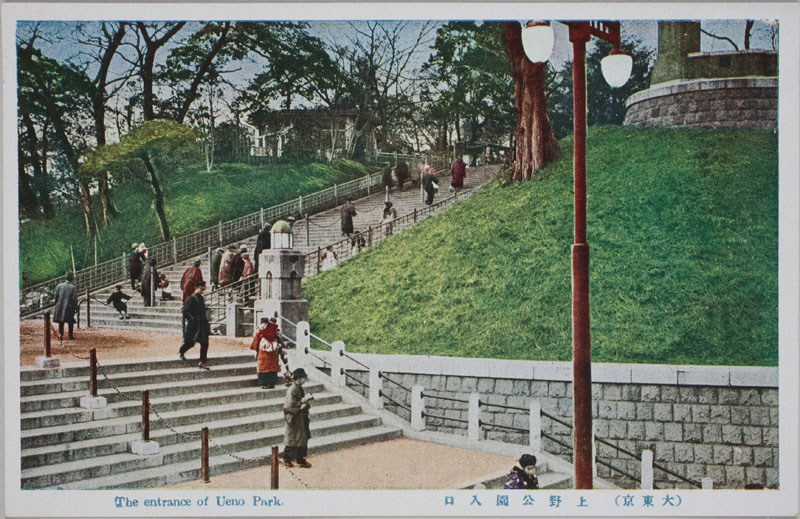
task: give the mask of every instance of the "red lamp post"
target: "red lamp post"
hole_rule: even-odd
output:
[[[586,230],[586,132],[587,128],[586,79],[585,59],[587,42],[594,36],[613,43],[614,49],[603,61],[602,65],[604,77],[612,87],[622,86],[629,77],[632,63],[631,58],[620,53],[620,22],[593,21],[589,22],[563,22],[569,29],[569,38],[573,45],[574,190],[574,240],[572,252],[573,392],[573,443],[574,483],[576,489],[592,489],[592,474],[591,354],[589,300],[589,249]],[[523,41],[526,53],[532,61],[546,61],[549,57],[542,58],[541,47],[553,44],[552,31],[547,22],[530,22],[523,33]],[[539,46],[539,51],[535,52],[532,48]]]

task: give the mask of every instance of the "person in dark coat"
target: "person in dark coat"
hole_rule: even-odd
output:
[[[539,489],[538,479],[536,475],[536,457],[531,454],[523,454],[519,460],[519,466],[515,466],[509,474],[506,482],[503,489]]]
[[[343,234],[348,236],[352,235],[354,231],[353,222],[353,217],[357,215],[354,205],[348,200],[342,206],[340,211],[341,213],[341,230]]]
[[[464,184],[464,180],[466,175],[466,165],[461,157],[452,165],[451,172],[451,187],[454,189],[463,188]]]
[[[141,291],[144,301],[144,306],[153,306],[155,302],[155,294],[160,282],[161,276],[156,267],[156,258],[151,258],[148,265],[144,270],[141,280]]]
[[[436,177],[430,168],[427,168],[424,173],[422,177],[422,184],[427,196],[425,202],[427,205],[431,205],[433,201],[434,195],[438,188],[438,184],[436,182]]]
[[[186,303],[183,307],[184,329],[184,341],[179,351],[180,360],[186,360],[185,353],[195,345],[195,343],[199,343],[201,348],[198,367],[207,370],[211,369],[207,366],[207,357],[209,342],[210,332],[210,325],[207,317],[205,301],[203,295],[206,288],[206,284],[203,280],[196,283],[195,292],[188,299]]]
[[[397,181],[398,189],[402,190],[404,184],[409,177],[409,167],[407,163],[401,160],[395,167],[395,174]]]
[[[224,287],[233,281],[233,260],[235,255],[236,247],[233,245],[229,245],[227,249],[222,256],[218,274],[219,285]]]
[[[382,184],[384,188],[388,187],[390,188],[394,186],[394,182],[392,176],[392,166],[387,166],[384,171],[382,177]]]
[[[242,255],[248,251],[245,245],[241,245],[240,249],[236,253],[232,261],[232,281],[235,282],[242,278],[242,274],[244,270],[245,263]]]
[[[125,301],[129,300],[132,297],[122,292],[122,285],[117,285],[114,292],[107,298],[106,304],[112,304],[115,309],[120,313],[120,320],[131,318],[127,315],[127,305]]]
[[[254,269],[257,274],[258,270],[259,260],[260,255],[263,250],[271,248],[271,236],[270,232],[271,228],[271,224],[267,223],[260,233],[258,234],[256,243],[254,263]]]
[[[143,254],[139,249],[135,249],[130,258],[129,267],[131,283],[131,289],[136,291],[136,284],[140,279],[142,273],[143,261]]]
[[[212,256],[210,267],[210,272],[212,287],[216,289],[219,285],[219,274],[221,262],[224,251],[222,248],[218,248]]]
[[[298,368],[292,373],[293,384],[287,389],[283,410],[286,424],[284,438],[285,447],[282,457],[286,466],[290,467],[294,466],[293,462],[297,462],[300,467],[310,468],[311,464],[306,461],[307,451],[307,446],[310,435],[309,408],[313,399],[311,395],[306,396],[305,392],[302,386],[307,382],[308,378],[303,368]]]
[[[183,294],[182,301],[185,304],[189,297],[194,293],[195,289],[196,283],[203,280],[203,276],[200,268],[201,262],[200,260],[195,260],[194,264],[185,271],[180,282],[180,286]]]
[[[64,324],[67,323],[68,327],[68,334],[69,339],[74,339],[73,331],[74,327],[74,316],[78,309],[78,301],[76,288],[72,283],[74,278],[72,271],[66,273],[66,281],[57,285],[55,293],[55,306],[53,310],[53,321],[58,323],[59,338],[63,340]]]

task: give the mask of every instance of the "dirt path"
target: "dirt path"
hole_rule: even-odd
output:
[[[386,489],[446,489],[472,479],[510,469],[516,464],[513,458],[403,438],[315,455],[312,450],[308,458],[313,468],[306,469],[294,467],[291,474],[283,465],[279,471],[279,489],[348,489],[363,490]],[[179,483],[165,488],[206,489],[270,489],[270,467],[266,466],[227,474],[214,475],[212,470],[210,483],[206,484],[198,480]]]
[[[98,359],[128,359],[158,357],[173,355],[177,357],[179,348],[182,343],[182,335],[177,333],[145,332],[130,330],[95,328],[75,328],[75,341],[64,340],[65,346],[79,354],[85,356],[90,348],[97,348]],[[44,331],[43,320],[22,320],[20,327],[20,366],[35,365],[35,358],[44,354]],[[209,354],[233,351],[243,351],[249,348],[250,338],[230,338],[213,336],[210,340]],[[59,357],[63,364],[80,360],[70,356],[61,346],[57,334],[52,334],[51,341],[52,354]],[[189,359],[197,358],[199,354],[199,344],[186,354]]]

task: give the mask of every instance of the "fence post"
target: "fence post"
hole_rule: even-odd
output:
[[[346,378],[343,372],[344,366],[344,359],[343,354],[345,350],[345,344],[341,341],[336,341],[332,343],[331,356],[331,377],[333,385],[339,387],[346,387]]]
[[[91,301],[89,289],[87,287],[86,292],[87,307],[86,316],[86,328],[90,328],[90,323],[91,315],[90,311]]]
[[[307,321],[299,321],[295,330],[296,335],[297,351],[301,356],[303,364],[308,365],[311,359],[310,354],[310,343],[311,339],[310,335],[309,324]]]
[[[417,208],[415,207],[413,211],[413,220],[416,224],[417,220]]]
[[[123,275],[125,274],[127,269],[126,268],[126,254],[127,253],[123,252],[121,257],[122,261],[122,269]]]
[[[259,209],[260,221],[260,227],[262,230],[265,224],[264,212],[264,208],[263,207]]]
[[[389,185],[385,186],[385,202],[388,202],[389,200]]]
[[[705,490],[712,490],[713,488],[713,479],[710,477],[703,477],[701,481],[701,488]]]
[[[368,227],[368,246],[371,247],[372,245],[372,228],[370,224]]]
[[[223,222],[219,221],[218,226],[218,236],[219,246],[222,246],[223,244],[223,238],[222,223]]]
[[[530,442],[529,444],[533,452],[536,453],[541,452],[541,426],[542,422],[541,409],[541,404],[539,400],[531,400],[529,403],[529,414]]]
[[[334,184],[334,194],[335,206],[337,206],[339,205],[338,194],[338,184]]]
[[[424,400],[422,396],[424,388],[419,385],[412,386],[411,397],[411,424],[412,430],[419,431],[423,431],[425,428],[424,411]]]
[[[380,372],[377,368],[371,367],[369,373],[369,400],[371,405],[377,409],[383,409],[383,400],[381,396],[382,382]]]
[[[298,199],[299,209],[299,215],[301,216],[304,214],[303,209],[303,199],[302,195],[299,195]]]
[[[130,451],[135,454],[144,455],[152,455],[159,453],[159,446],[158,442],[150,440],[150,424],[149,415],[150,409],[149,390],[142,390],[142,439],[132,441],[130,445]]]
[[[642,450],[641,459],[641,467],[640,471],[641,477],[641,489],[653,490],[653,451],[648,449]]]
[[[469,398],[468,419],[468,439],[471,441],[480,441],[480,395],[477,393],[471,393]]]
[[[310,225],[309,227],[310,222],[308,213],[305,216],[305,221],[306,241],[306,247],[310,246]]]
[[[320,256],[321,248],[318,247],[317,251],[316,252],[316,274],[319,274],[320,272],[320,263],[321,261]]]
[[[209,271],[209,279],[211,276],[211,267],[213,254],[212,251],[212,247],[208,247],[207,255],[208,259]]]
[[[279,450],[278,446],[272,446],[271,463],[271,489],[279,489]]]
[[[371,178],[369,174],[367,174],[366,177],[366,181],[367,181],[366,185],[367,191],[367,195],[371,194],[370,193],[371,182]]]
[[[178,260],[177,251],[177,246],[176,237],[173,236],[173,263],[177,264]]]
[[[90,394],[80,397],[80,408],[92,409],[105,408],[107,403],[106,398],[97,395],[98,390],[97,383],[97,363],[96,348],[92,348],[89,352],[90,356]]]
[[[210,483],[209,462],[209,447],[208,449],[209,432],[208,427],[203,427],[201,433],[201,473],[204,483]]]
[[[36,363],[39,368],[55,368],[60,366],[59,358],[51,356],[51,333],[52,327],[50,310],[44,313],[44,345],[45,355],[36,357]]]

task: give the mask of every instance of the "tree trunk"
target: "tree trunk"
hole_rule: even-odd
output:
[[[147,153],[146,152],[141,155],[141,158],[149,175],[154,196],[155,209],[157,214],[162,237],[165,241],[171,239],[165,212],[163,196],[154,166],[151,161]]]
[[[513,164],[511,177],[515,180],[531,179],[534,171],[544,167],[559,156],[559,145],[553,134],[547,114],[544,87],[545,63],[533,64],[527,58],[522,47],[520,23],[514,22],[503,22],[503,31],[507,54],[515,86],[515,103],[517,114],[514,149],[515,160]]]
[[[35,194],[30,184],[30,176],[25,172],[26,158],[21,144],[18,148],[18,176],[19,180],[18,191],[20,212],[22,217],[35,218],[39,212],[39,208]]]
[[[54,208],[50,197],[49,186],[46,170],[43,170],[43,165],[46,164],[46,152],[43,151],[44,159],[40,161],[39,148],[39,142],[35,127],[28,113],[22,113],[22,119],[28,135],[30,162],[33,168],[33,184],[37,197],[37,202],[42,211],[45,218],[50,220],[54,215]]]
[[[92,212],[90,191],[88,183],[82,179],[78,179],[78,192],[81,203],[82,211],[84,219],[85,227],[88,237],[94,237],[97,233],[96,225],[94,225]]]

